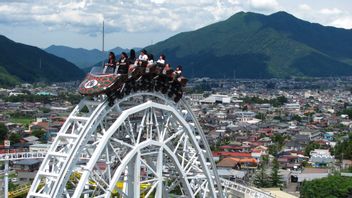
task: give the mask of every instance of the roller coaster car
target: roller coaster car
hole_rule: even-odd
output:
[[[151,64],[147,66],[145,70],[145,74],[143,76],[141,84],[141,89],[144,90],[153,91],[156,83],[156,81],[155,77],[161,73],[163,67],[158,64]]]
[[[177,77],[173,76],[173,69],[165,70],[163,65],[157,64],[149,65],[147,66],[146,62],[141,62],[141,64],[132,68],[129,72],[129,74],[118,74],[114,73],[114,69],[111,67],[105,66],[105,68],[99,67],[94,67],[79,86],[79,93],[86,96],[96,96],[106,94],[109,101],[109,105],[113,105],[115,98],[121,98],[125,95],[129,95],[131,91],[145,90],[152,91],[160,91],[164,94],[166,94],[176,102],[178,102],[182,97],[183,93],[183,89],[186,85],[187,79],[182,76]]]
[[[163,69],[159,74],[155,76],[156,83],[155,84],[155,89],[156,91],[160,91],[164,94],[166,94],[170,86],[170,82],[172,79],[173,70],[167,70]]]
[[[182,98],[183,92],[183,87],[185,87],[188,81],[185,77],[181,76],[180,76],[171,81],[170,84],[171,84],[170,87],[168,94],[169,97],[171,98],[176,102],[177,102]]]
[[[112,92],[112,90],[117,90],[121,88],[124,82],[126,82],[128,77],[127,75],[123,75],[114,73],[114,69],[110,67],[105,66],[104,68],[100,67],[93,67],[90,73],[88,73],[84,80],[82,82],[79,86],[79,93],[86,96],[95,96],[103,94],[108,94]]]
[[[141,83],[141,79],[145,72],[146,67],[145,67],[143,63],[142,65],[134,66],[134,68],[130,71],[128,76],[129,76],[126,84],[127,88],[126,90],[126,94],[129,94],[130,90],[137,91],[140,89]]]

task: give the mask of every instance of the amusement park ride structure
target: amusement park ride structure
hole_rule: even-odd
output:
[[[43,198],[64,197],[171,197],[271,197],[270,195],[259,190],[241,185],[228,180],[219,178],[206,138],[195,116],[185,100],[181,98],[183,94],[182,89],[186,81],[183,77],[175,78],[158,78],[162,75],[161,70],[152,76],[143,70],[142,74],[138,72],[132,73],[132,81],[126,78],[122,82],[119,75],[112,76],[112,81],[100,80],[101,76],[88,75],[86,80],[80,85],[80,93],[86,95],[70,114],[48,150],[26,197],[37,197]],[[31,157],[43,157],[43,155],[23,154],[17,157],[12,154],[0,155],[0,160],[6,161],[19,159],[24,156]],[[101,88],[95,89],[103,82],[108,89]]]
[[[225,179],[219,178],[209,147],[199,124],[185,100],[176,103],[163,94],[156,92],[136,92],[118,100],[111,106],[106,98],[102,96],[92,99],[84,98],[72,112],[55,139],[45,157],[28,193],[27,197],[92,197],[110,197],[114,196],[127,197],[262,197],[271,197],[270,195],[260,190],[244,186]],[[26,158],[42,158],[44,154],[30,154],[5,154],[0,156],[0,160],[16,160]]]

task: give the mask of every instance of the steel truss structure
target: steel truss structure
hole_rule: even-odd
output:
[[[160,93],[138,92],[129,95],[115,102],[112,106],[103,98],[91,100],[85,98],[74,109],[64,124],[54,141],[44,159],[36,177],[33,182],[27,197],[79,197],[83,196],[88,197],[197,197],[222,197],[232,193],[228,190],[222,188],[224,181],[220,181],[205,137],[198,123],[189,106],[183,101],[175,103]],[[228,183],[226,185],[233,188],[237,185]],[[258,193],[264,197],[270,197],[263,193]]]

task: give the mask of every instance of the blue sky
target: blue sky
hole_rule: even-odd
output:
[[[44,48],[53,44],[70,46],[76,48],[80,47],[90,49],[96,48],[101,49],[101,24],[104,19],[106,26],[105,42],[106,50],[117,46],[130,48],[135,47],[142,47],[165,39],[180,32],[193,30],[215,22],[223,20],[240,11],[248,11],[269,14],[279,11],[286,11],[302,19],[327,25],[348,29],[352,29],[352,0],[346,0],[229,0],[99,0],[82,0],[78,1],[72,0],[0,0],[0,33],[16,41]]]

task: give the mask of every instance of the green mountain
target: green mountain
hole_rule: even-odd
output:
[[[235,76],[238,78],[268,78],[277,77],[281,78],[293,76],[333,76],[352,75],[352,30],[341,29],[332,27],[328,27],[313,23],[301,20],[285,12],[279,12],[268,16],[260,14],[240,12],[221,22],[215,23],[197,30],[178,34],[166,40],[147,47],[148,51],[156,55],[163,53],[167,56],[167,60],[175,67],[178,64],[183,65],[185,74],[191,77],[200,77],[205,76],[221,78],[224,77],[232,78]]]
[[[112,51],[113,52],[118,56],[122,52],[129,52],[129,49],[126,49],[118,47],[109,50],[105,52],[103,52],[97,49],[89,50],[81,48],[73,48],[65,46],[60,46],[52,45],[44,50],[47,52],[53,54],[56,56],[63,58],[73,63],[79,67],[85,70],[98,63],[101,62],[108,57],[108,52]]]
[[[71,63],[62,58],[57,57],[42,50],[36,47],[14,42],[4,36],[0,35],[0,85],[4,86],[11,85],[21,82],[58,82],[63,81],[78,80],[84,77],[84,72],[80,69]]]
[[[89,50],[81,48],[74,48],[63,46],[52,45],[44,50],[47,52],[53,54],[56,56],[63,58],[72,63],[73,63],[79,67],[82,68],[88,67],[97,62],[102,60],[106,57],[106,53],[103,52],[97,49],[95,49]]]

